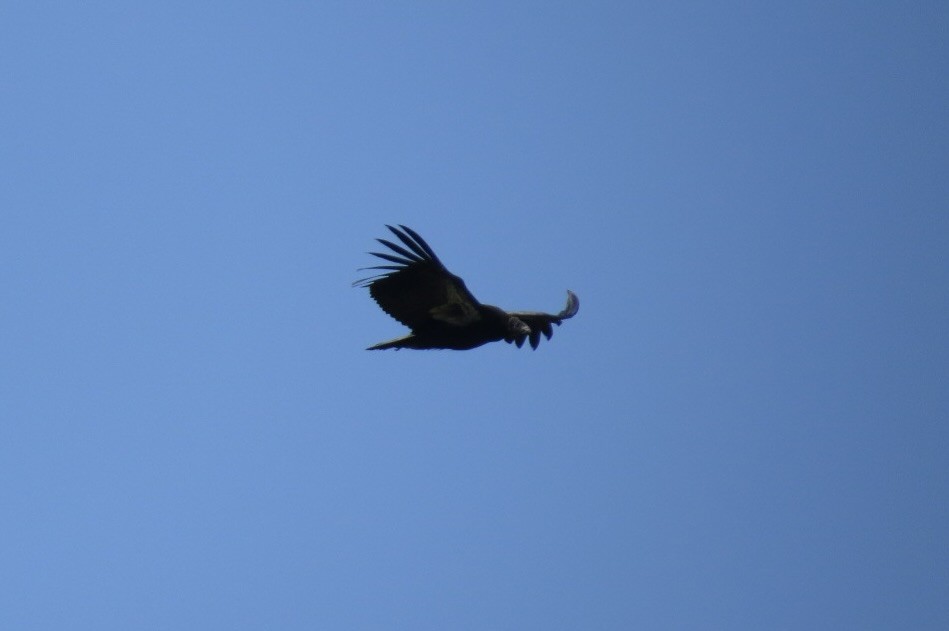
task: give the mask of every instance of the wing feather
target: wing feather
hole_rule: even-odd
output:
[[[396,235],[400,241],[406,245],[420,259],[426,259],[441,263],[424,241],[417,234],[413,237],[409,229],[407,230],[405,226],[400,225],[401,231],[389,225],[385,226]],[[424,247],[420,244],[425,244]]]
[[[418,246],[424,251],[424,255],[426,255],[433,260],[440,263],[440,261],[432,249],[420,235],[409,227],[400,224],[400,228],[413,239]]]
[[[387,240],[379,238],[377,241],[382,244],[388,247],[392,250],[400,254],[410,261],[421,261],[424,257],[421,256]]]
[[[423,327],[435,321],[460,326],[470,323],[480,317],[478,308],[480,304],[467,288],[461,278],[452,274],[441,262],[430,247],[415,231],[400,224],[399,228],[387,227],[405,247],[384,239],[376,239],[395,253],[371,252],[374,256],[397,265],[382,265],[364,269],[377,269],[386,271],[381,274],[358,281],[354,284],[368,287],[372,297],[386,313],[412,329]]]
[[[565,320],[575,316],[579,308],[579,300],[575,293],[568,290],[567,302],[565,308],[557,314],[550,314],[542,312],[526,311],[515,311],[509,312],[511,316],[515,317],[525,323],[532,330],[528,336],[521,336],[515,340],[519,348],[523,344],[525,337],[529,337],[529,341],[532,348],[536,349],[539,345],[541,333],[548,340],[552,337],[553,331],[552,325],[559,325]]]
[[[402,266],[409,265],[417,261],[412,260],[386,253],[374,252],[370,252],[370,254],[391,262],[399,264]]]

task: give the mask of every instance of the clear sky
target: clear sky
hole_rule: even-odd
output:
[[[944,2],[258,2],[36,2],[4,3],[0,16],[0,628],[14,630],[308,630],[949,629],[949,6]],[[497,343],[467,352],[366,352],[366,346],[404,333],[353,282],[388,222],[415,227],[482,301],[513,309],[560,310],[568,288],[580,296],[581,311],[535,351]]]

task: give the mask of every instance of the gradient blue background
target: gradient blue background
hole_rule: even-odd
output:
[[[0,627],[7,629],[473,629],[948,629],[949,617],[949,7],[944,2],[607,2],[603,3],[7,2],[0,12]],[[482,300],[514,309],[559,310],[569,287],[581,297],[581,312],[535,352],[498,343],[469,352],[365,352],[364,347],[404,331],[351,285],[387,222],[415,227]]]

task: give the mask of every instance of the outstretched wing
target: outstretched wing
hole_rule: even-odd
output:
[[[392,264],[369,267],[364,269],[389,271],[357,281],[353,285],[368,287],[372,297],[386,313],[413,330],[422,327],[434,320],[459,326],[463,326],[479,319],[478,302],[466,287],[462,279],[450,273],[427,243],[413,230],[403,225],[397,228],[386,226],[398,239],[402,245],[383,239],[376,239],[392,252],[370,252],[375,256]]]
[[[565,308],[556,315],[539,312],[510,312],[510,314],[525,323],[530,329],[530,333],[515,336],[513,341],[520,348],[527,338],[532,348],[536,349],[539,344],[541,333],[549,340],[553,332],[552,325],[555,324],[559,326],[563,320],[571,318],[579,311],[579,298],[571,291],[567,289],[567,302]]]

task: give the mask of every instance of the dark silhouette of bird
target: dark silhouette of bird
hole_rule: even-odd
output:
[[[395,349],[443,349],[466,350],[500,339],[521,347],[526,339],[533,349],[537,348],[542,333],[549,340],[553,331],[552,326],[576,315],[580,304],[577,296],[568,289],[566,307],[557,314],[527,311],[509,311],[479,302],[467,288],[463,280],[449,271],[426,242],[413,230],[403,225],[396,228],[386,225],[403,245],[384,239],[376,239],[392,252],[370,252],[375,256],[390,263],[361,269],[386,271],[375,276],[355,281],[354,286],[368,287],[371,296],[386,313],[411,329],[411,334],[371,346],[366,350]]]

